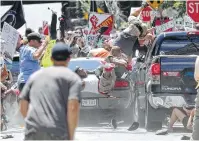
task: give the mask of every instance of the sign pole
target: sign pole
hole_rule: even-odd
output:
[[[25,17],[24,8],[23,9],[23,4],[22,0],[21,1],[22,9],[24,17]],[[25,27],[27,30],[27,23],[25,21]]]

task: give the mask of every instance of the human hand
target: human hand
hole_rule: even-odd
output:
[[[128,71],[132,71],[132,65],[128,64],[126,68]]]
[[[128,67],[128,63],[126,62],[122,62],[122,64],[126,69]]]
[[[143,0],[141,6],[142,8],[146,8],[148,5],[148,3],[144,0]]]
[[[49,42],[49,39],[48,41],[47,39],[43,41],[42,44],[43,47],[47,47],[47,46]]]
[[[5,91],[7,91],[7,87],[5,85],[1,85],[1,89]]]

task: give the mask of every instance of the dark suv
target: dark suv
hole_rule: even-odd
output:
[[[169,114],[170,110],[173,107],[194,106],[194,102],[196,94],[196,88],[195,90],[196,83],[194,79],[194,69],[196,57],[199,53],[199,32],[169,32],[167,33],[163,33],[158,36],[151,47],[148,50],[147,55],[143,59],[138,58],[135,66],[135,70],[134,77],[135,75],[134,88],[135,95],[134,98],[134,120],[138,122],[148,130],[154,129],[158,129],[162,128],[162,124],[164,120]]]

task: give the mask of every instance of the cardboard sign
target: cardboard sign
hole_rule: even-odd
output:
[[[53,46],[56,44],[56,40],[51,40],[48,45],[44,55],[42,59],[41,63],[43,67],[48,67],[53,65],[51,59],[51,54]]]
[[[4,54],[4,58],[7,62],[12,63],[12,59],[13,59],[17,44],[19,38],[19,34],[16,29],[12,27],[12,26],[5,22],[4,21],[4,26],[3,26],[1,38],[5,41],[2,45],[1,43],[1,47],[2,51],[1,49],[2,54]]]
[[[106,27],[107,29],[104,31],[103,32],[102,36],[103,35],[110,35],[111,30],[112,32],[114,22],[113,15],[109,14],[104,14],[94,13],[90,13],[89,18],[89,33],[90,35],[94,35],[98,33],[99,33],[102,28],[102,27]]]

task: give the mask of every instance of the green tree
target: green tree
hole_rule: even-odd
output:
[[[186,13],[186,1],[172,0],[174,1],[169,0],[165,0],[163,4],[161,6],[162,9],[166,9],[171,7],[176,10],[178,11],[178,16],[176,17],[183,17]]]

